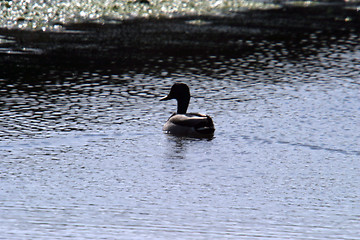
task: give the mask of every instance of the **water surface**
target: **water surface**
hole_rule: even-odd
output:
[[[0,20],[0,27],[27,29],[57,30],[61,30],[64,23],[85,22],[91,21],[92,22],[106,23],[137,17],[169,17],[188,14],[196,15],[199,14],[210,14],[221,15],[228,11],[236,11],[250,9],[266,9],[275,8],[277,5],[268,1],[263,1],[255,0],[251,1],[245,0],[240,1],[228,0],[221,1],[217,0],[199,1],[180,0],[170,1],[159,0],[143,1],[131,0],[127,1],[105,0],[90,0],[86,1],[66,0],[62,0],[46,1],[42,0],[26,1],[10,1],[0,1],[0,13],[2,17]],[[304,4],[300,0],[297,4]]]
[[[140,66],[120,66],[58,69],[54,67],[29,71],[16,71],[1,78],[0,106],[0,237],[7,239],[47,239],[51,238],[92,239],[215,239],[360,239],[359,176],[360,160],[360,94],[360,53],[357,34],[350,34],[339,39],[331,39],[319,45],[309,43],[303,48],[297,50],[283,43],[269,44],[251,53],[236,57],[220,56],[154,59]],[[162,133],[162,125],[175,109],[175,102],[159,102],[160,97],[168,93],[171,83],[181,81],[190,85],[193,97],[188,110],[211,114],[217,130],[213,139],[176,138]]]

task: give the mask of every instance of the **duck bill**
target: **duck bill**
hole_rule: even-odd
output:
[[[169,95],[167,96],[166,96],[160,99],[160,101],[164,101],[172,99]]]

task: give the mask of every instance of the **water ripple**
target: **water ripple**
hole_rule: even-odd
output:
[[[293,45],[264,43],[253,52],[237,56],[185,57],[154,58],[141,65],[115,63],[106,67],[90,65],[85,67],[31,65],[4,69],[0,79],[0,212],[0,230],[6,239],[37,238],[76,238],[80,239],[117,238],[166,239],[173,238],[210,239],[214,238],[235,239],[277,238],[306,239],[357,239],[359,235],[359,153],[360,132],[359,115],[359,51],[356,34],[351,34],[339,39],[321,39],[321,34],[312,37],[318,40],[296,49]],[[192,96],[190,110],[211,114],[217,130],[213,139],[176,138],[162,133],[162,125],[176,108],[176,102],[158,102],[176,80],[190,84]]]

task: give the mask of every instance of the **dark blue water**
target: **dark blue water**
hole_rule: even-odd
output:
[[[3,78],[0,99],[0,237],[6,239],[190,239],[359,239],[360,155],[360,50],[357,44],[358,36],[352,33],[345,38],[324,44],[315,54],[299,53],[294,57],[288,48],[274,46],[239,57],[216,56],[158,59],[141,67],[120,69],[54,70],[32,75],[14,74],[11,79]],[[188,110],[212,115],[217,130],[213,139],[176,138],[162,133],[162,126],[176,107],[175,102],[158,102],[176,80],[190,84],[193,97]]]

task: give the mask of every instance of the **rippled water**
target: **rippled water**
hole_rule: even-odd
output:
[[[232,239],[360,239],[360,210],[359,206],[360,164],[360,49],[358,45],[358,35],[351,34],[341,39],[334,39],[320,45],[309,44],[296,52],[281,43],[261,47],[252,53],[237,57],[214,56],[155,59],[141,66],[79,69],[59,69],[53,68],[11,73],[1,79],[0,102],[0,237],[7,239],[47,239],[51,238],[104,239],[108,238],[129,239],[211,239],[215,238]],[[190,84],[193,97],[188,110],[210,114],[215,121],[216,130],[214,138],[209,140],[178,138],[162,134],[162,125],[175,109],[175,102],[158,102],[176,80]]]
[[[238,11],[244,9],[267,9],[277,6],[269,1],[250,0],[225,0],[192,1],[186,0],[175,0],[171,1],[161,0],[152,0],[148,1],[134,0],[123,1],[111,0],[89,0],[85,1],[69,0],[59,0],[47,1],[41,0],[11,1],[0,1],[0,13],[2,17],[0,20],[0,26],[12,28],[14,27],[24,29],[59,29],[63,23],[88,21],[103,22],[110,22],[116,20],[128,19],[134,17],[167,17],[176,15],[191,14],[224,14],[225,11],[233,10]]]

